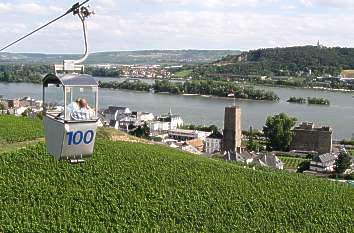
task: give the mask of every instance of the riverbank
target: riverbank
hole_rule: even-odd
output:
[[[317,86],[311,87],[303,87],[295,86],[283,85],[261,84],[246,82],[244,83],[238,83],[248,87],[253,87],[262,88],[267,87],[278,88],[299,89],[311,90],[315,90],[331,92],[335,92],[352,93],[354,94],[354,90],[346,89],[340,89],[324,87]],[[106,82],[107,80],[115,82],[115,81],[130,80],[140,80],[145,82],[164,81],[169,81],[178,83],[182,83],[182,84],[187,81],[193,81],[193,80],[188,79],[168,78],[170,79],[154,78],[147,78],[141,77],[137,78],[129,77],[94,77],[98,79],[97,80]],[[42,80],[28,81],[30,80],[18,81],[4,81],[0,80],[0,83],[27,83],[40,84]],[[195,81],[199,81],[200,80],[195,80]]]
[[[99,86],[102,88],[126,89],[130,90],[149,91],[155,93],[166,92],[177,95],[181,94],[190,95],[196,95],[226,97],[230,97],[242,99],[263,100],[274,101],[278,101],[281,99],[273,92],[268,90],[258,89],[253,87],[236,84],[231,82],[209,81],[202,80],[200,81],[195,80],[189,81],[182,83],[175,83],[167,80],[161,81],[156,80],[155,83],[147,83],[143,81],[139,80],[126,80],[122,82],[114,81],[109,82],[99,81]]]
[[[128,90],[111,89],[100,89],[99,96],[99,108],[103,109],[109,106],[123,106],[145,112],[153,112],[157,114],[166,114],[171,107],[173,113],[181,115],[186,122],[196,125],[210,125],[214,124],[221,128],[224,126],[224,115],[225,107],[236,104],[242,108],[242,128],[247,131],[251,125],[255,129],[262,129],[268,116],[280,113],[285,112],[289,115],[297,118],[299,122],[305,121],[309,122],[313,122],[318,126],[330,126],[334,132],[333,138],[340,139],[350,139],[354,131],[354,127],[352,127],[354,110],[354,100],[351,94],[340,92],[334,92],[306,89],[295,89],[272,87],[263,87],[276,93],[282,101],[275,102],[271,101],[258,101],[242,99],[236,99],[224,97],[212,97],[208,98],[201,96],[190,96],[163,94],[152,94],[148,92],[140,92]],[[16,83],[0,83],[0,94],[7,98],[17,98],[23,96],[30,96],[36,99],[42,99],[42,84]],[[317,96],[331,100],[331,106],[290,104],[285,101],[291,96],[295,96],[307,98],[309,96]],[[60,101],[62,97],[54,95],[51,98],[56,101]]]
[[[346,89],[341,89],[322,87],[303,87],[284,85],[278,85],[264,84],[246,83],[245,85],[260,87],[267,87],[280,88],[297,89],[314,90],[324,91],[335,92],[352,93],[354,93],[354,90]]]

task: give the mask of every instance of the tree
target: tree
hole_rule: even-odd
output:
[[[209,129],[212,133],[216,132],[219,132],[218,127],[215,125],[211,125],[210,127],[209,125]]]
[[[351,164],[351,158],[349,154],[343,151],[343,152],[340,153],[337,160],[336,161],[336,165],[335,170],[337,174],[343,174],[346,170],[350,168]]]
[[[254,139],[255,133],[254,135],[253,130],[251,126],[250,128],[250,132],[248,136],[248,141],[246,146],[248,151],[254,151],[258,152],[260,147],[259,143],[256,141]]]
[[[0,109],[2,114],[4,114],[5,106],[5,104],[1,102],[0,103]]]
[[[21,115],[24,117],[27,117],[31,114],[32,110],[31,108],[27,108]]]
[[[132,135],[137,137],[149,139],[150,137],[150,129],[146,123],[145,122],[143,126],[138,126],[135,130],[130,133]]]
[[[145,122],[142,128],[143,132],[143,137],[145,138],[149,138],[150,136],[150,129],[146,122]]]
[[[297,119],[292,117],[289,117],[286,113],[282,113],[277,115],[268,117],[266,123],[267,124],[263,127],[263,131],[265,136],[268,140],[267,145],[267,149],[270,150],[276,150],[285,151],[289,150],[290,144],[292,142],[293,136],[292,128],[295,126]]]

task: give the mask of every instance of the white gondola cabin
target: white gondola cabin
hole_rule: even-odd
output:
[[[45,138],[48,152],[59,160],[67,160],[73,162],[80,162],[84,159],[92,156],[95,142],[98,117],[97,118],[98,100],[98,84],[92,76],[79,74],[68,74],[58,75],[48,74],[43,80],[43,88],[44,118]],[[53,99],[56,99],[58,95],[55,97],[49,95],[54,93],[46,90],[54,88],[62,92],[63,100],[61,108],[58,108],[57,103],[53,103]],[[80,106],[83,102],[87,106]]]

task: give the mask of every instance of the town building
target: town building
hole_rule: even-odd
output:
[[[181,116],[179,115],[172,114],[171,108],[169,112],[167,115],[158,116],[157,121],[164,122],[168,122],[170,123],[169,130],[173,130],[178,128],[182,126],[183,126],[184,122]]]
[[[331,153],[328,153],[324,154],[315,156],[311,162],[310,161],[310,166],[309,170],[311,171],[323,173],[329,172],[333,172],[335,168],[335,164],[338,157],[338,155]]]
[[[176,129],[172,130],[169,130],[168,133],[169,138],[170,138],[181,141],[187,141],[195,139],[200,139],[204,141],[211,133],[212,132],[207,132],[194,130]]]
[[[155,118],[153,114],[152,113],[144,112],[139,112],[134,111],[131,115],[135,117],[138,120],[136,121],[142,122],[146,122],[153,121]]]
[[[229,151],[233,152],[234,151],[241,152],[241,141],[242,137],[241,124],[241,108],[237,106],[232,106],[234,107],[226,107],[225,110],[224,126],[223,149],[225,151]]]
[[[257,166],[268,167],[276,169],[283,170],[284,168],[284,164],[275,154],[271,153],[263,153],[257,154],[245,151],[241,152],[242,153],[228,151],[224,153],[224,156],[225,160],[238,162],[255,165]]]
[[[200,152],[203,152],[204,148],[204,141],[202,139],[198,138],[194,139],[191,140],[187,141],[186,140],[186,144],[195,148]]]
[[[111,120],[109,124],[110,126],[118,130],[125,131],[123,132],[127,132],[129,131],[129,127],[134,127],[139,125],[137,119],[133,116],[127,116],[123,117],[118,120]]]
[[[35,98],[28,97],[24,97],[20,99],[19,100],[19,107],[29,107],[38,108],[42,107],[42,101],[34,99]]]
[[[226,151],[228,152],[224,152],[224,158],[227,162],[228,161],[240,162],[248,164],[252,163],[253,159],[257,156],[253,153],[249,153],[251,152],[244,151],[240,153],[236,152]]]
[[[304,122],[293,130],[294,134],[294,137],[291,144],[290,148],[292,151],[315,152],[319,154],[324,154],[332,152],[332,138],[333,133],[331,127],[324,127],[316,128],[313,123]]]
[[[168,132],[169,129],[170,131],[170,124],[171,126],[170,122],[153,121],[152,121],[148,123],[148,125],[150,129],[150,130],[154,135],[156,131],[157,135],[158,134],[162,132]]]
[[[252,164],[259,166],[266,167],[270,167],[276,169],[283,170],[284,168],[284,164],[275,154],[271,153],[261,153],[261,154],[254,158],[252,162]]]
[[[217,132],[213,132],[210,136],[206,137],[205,142],[205,152],[208,154],[213,154],[221,151],[222,149],[222,144],[223,136],[221,133]]]
[[[132,114],[132,112],[129,108],[125,107],[123,107],[109,106],[108,109],[104,110],[103,115],[104,113],[104,117],[107,122],[115,121],[119,121],[120,119],[125,117],[131,114]]]
[[[168,133],[169,130],[175,130],[182,126],[183,126],[184,122],[181,116],[179,115],[172,114],[171,108],[168,114],[157,117],[156,120],[152,121],[149,121],[148,125],[152,134],[155,135],[163,133]]]
[[[8,106],[8,108],[19,108],[20,106],[20,101],[17,99],[9,99],[7,100]]]

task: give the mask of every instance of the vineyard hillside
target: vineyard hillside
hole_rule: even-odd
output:
[[[0,115],[0,145],[5,143],[9,143],[22,142],[36,139],[42,137],[44,137],[43,132],[42,122],[39,118],[16,117],[9,115]]]
[[[83,164],[71,165],[62,161],[56,161],[46,153],[45,144],[39,143],[13,152],[0,154],[0,232],[354,232],[354,189],[347,185],[307,176],[261,169],[255,170],[238,165],[193,155],[161,146],[99,139],[96,144],[94,157]]]

